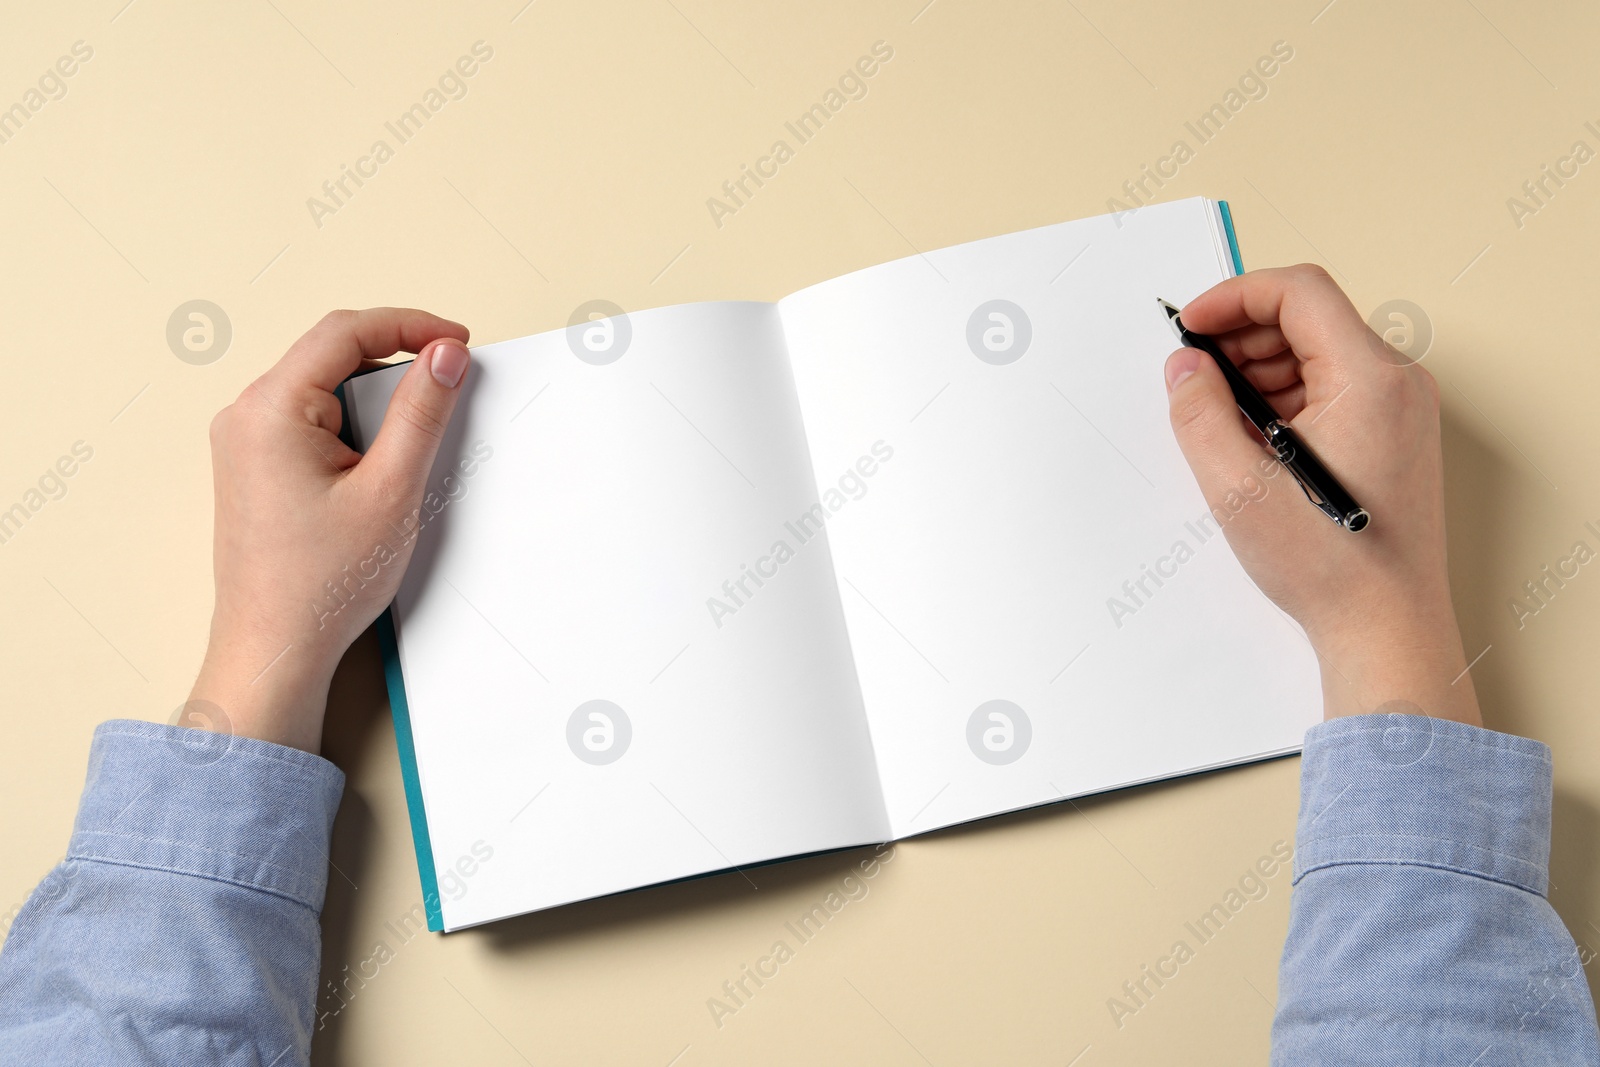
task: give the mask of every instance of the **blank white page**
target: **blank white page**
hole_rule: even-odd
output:
[[[819,284],[779,302],[815,469],[843,468],[870,442],[883,438],[895,449],[868,497],[842,515],[830,532],[845,614],[894,834],[899,837],[1012,809],[1299,749],[1303,731],[1321,717],[1317,662],[1302,632],[1257,591],[1216,529],[1170,430],[1162,367],[1176,343],[1155,299],[1183,303],[1234,272],[1215,204],[1194,198],[1111,217],[1061,224],[909,257]],[[1260,484],[1270,493],[1302,494],[1286,473]],[[1015,310],[978,311],[994,300],[1010,301],[1027,318],[1029,339]],[[1143,579],[1146,592],[1135,601],[1122,586]],[[1158,587],[1145,568],[1171,572]],[[1133,610],[1112,612],[1113,596]]]
[[[474,363],[429,485],[446,503],[425,528],[393,608],[446,929],[736,865],[887,839],[888,829],[825,536],[800,547],[767,581],[716,626],[706,601],[760,560],[816,497],[777,313],[769,304],[723,303],[668,308],[629,315],[630,343],[617,361],[597,366],[576,358],[563,331],[473,349]],[[357,378],[345,385],[357,447],[369,446],[403,367]],[[632,732],[620,759],[594,763],[621,743],[618,717],[602,709],[611,726],[583,715],[573,744],[568,723],[581,706],[598,699],[620,706]],[[491,449],[466,478],[456,465]],[[470,877],[447,875],[465,859]]]

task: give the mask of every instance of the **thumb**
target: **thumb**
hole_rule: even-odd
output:
[[[1171,423],[1179,445],[1209,506],[1216,508],[1230,492],[1237,492],[1245,479],[1259,475],[1262,462],[1270,455],[1262,442],[1242,417],[1226,379],[1211,355],[1193,348],[1182,348],[1170,355],[1164,371],[1168,385]]]
[[[378,435],[358,466],[377,485],[420,492],[429,474],[453,412],[470,362],[467,350],[458,340],[443,338],[425,346],[404,374],[392,395]]]

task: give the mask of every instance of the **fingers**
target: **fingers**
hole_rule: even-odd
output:
[[[1241,366],[1249,361],[1266,359],[1289,351],[1289,345],[1280,327],[1276,325],[1253,324],[1216,336],[1215,339],[1223,350],[1237,364]]]
[[[1238,364],[1245,377],[1263,393],[1270,393],[1293,386],[1301,381],[1301,369],[1298,359],[1291,353],[1284,352],[1266,359],[1247,361]]]
[[[1305,409],[1307,401],[1306,385],[1302,382],[1297,381],[1291,386],[1274,391],[1268,391],[1263,394],[1276,413],[1286,422],[1291,422]]]
[[[330,392],[363,364],[363,360],[378,360],[400,351],[417,352],[431,341],[448,337],[465,344],[470,332],[462,325],[416,309],[394,308],[374,308],[358,311],[339,310],[328,314],[290,348],[284,357],[269,373],[280,387],[308,386]]]
[[[1290,348],[1279,326],[1253,323],[1242,328],[1216,335],[1214,339],[1222,350],[1256,388],[1266,394],[1290,388],[1301,381],[1301,364]]]
[[[1369,328],[1341,289],[1320,267],[1304,264],[1295,267],[1258,270],[1223,281],[1185,306],[1182,311],[1183,323],[1192,330],[1214,336],[1248,329],[1254,325],[1277,327],[1296,356],[1306,364],[1349,370],[1370,359]]]
[[[466,347],[451,337],[427,345],[403,375],[390,400],[379,434],[357,468],[356,475],[382,492],[406,494],[408,501],[419,499],[456,404],[470,361]]]

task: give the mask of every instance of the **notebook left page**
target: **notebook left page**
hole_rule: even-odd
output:
[[[764,303],[715,303],[664,308],[474,349],[472,370],[434,468],[416,553],[393,607],[397,642],[443,928],[449,929],[650,884],[797,854],[887,840],[888,827],[825,537],[803,544],[782,530],[783,517],[805,514],[817,494],[776,309]],[[345,387],[355,447],[370,445],[403,367],[354,378]],[[712,612],[713,601],[736,613],[736,620]]]

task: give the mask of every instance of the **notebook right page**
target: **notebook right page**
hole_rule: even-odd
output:
[[[1256,590],[1219,531],[1270,493],[1301,494],[1287,472],[1241,479],[1233,511],[1209,511],[1175,443],[1168,418],[1162,363],[1177,344],[1155,300],[1183,303],[1234,272],[1218,206],[1199,198],[983,240],[883,264],[805,289],[779,303],[815,472],[858,471],[827,504],[830,542],[892,829],[897,838],[1014,809],[1293,751],[1321,710],[1317,659],[1300,629]]]

